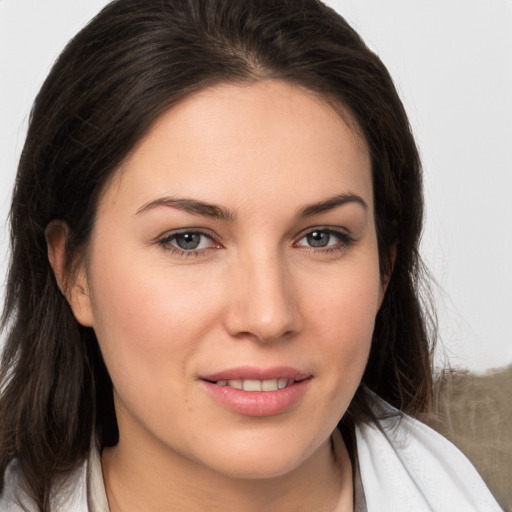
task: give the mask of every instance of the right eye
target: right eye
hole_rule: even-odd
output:
[[[167,234],[157,242],[165,249],[182,256],[196,256],[200,255],[206,250],[212,248],[220,248],[219,244],[215,242],[211,236],[201,231],[195,230],[183,230]]]

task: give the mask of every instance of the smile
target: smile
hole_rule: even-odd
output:
[[[203,389],[212,400],[222,407],[241,415],[250,416],[271,416],[283,413],[295,407],[300,403],[310,387],[313,376],[309,374],[290,367],[277,367],[262,369],[249,366],[227,369],[218,373],[202,376],[199,381]]]
[[[286,388],[294,384],[296,380],[292,378],[282,377],[284,378],[277,378],[265,380],[249,379],[245,379],[219,380],[215,382],[216,385],[221,386],[228,386],[232,388],[252,392],[260,392],[258,391],[268,392],[275,391]]]

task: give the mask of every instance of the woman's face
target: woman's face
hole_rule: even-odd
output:
[[[73,310],[81,323],[94,327],[113,385],[122,445],[141,455],[155,453],[189,464],[237,477],[266,477],[282,475],[301,465],[328,444],[330,434],[346,410],[360,382],[369,351],[374,322],[384,292],[380,274],[373,208],[370,160],[365,143],[331,106],[310,92],[271,79],[248,85],[220,85],[195,94],[161,116],[121,167],[101,198],[87,262],[79,278],[82,292]]]

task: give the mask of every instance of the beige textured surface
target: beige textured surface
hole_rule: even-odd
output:
[[[429,421],[430,425],[454,443],[473,463],[502,507],[507,512],[512,512],[512,366],[505,369],[480,376],[473,375],[467,372],[446,372],[440,378],[437,384],[437,398],[436,415]]]

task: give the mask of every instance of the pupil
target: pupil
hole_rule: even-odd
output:
[[[324,247],[328,245],[330,235],[328,233],[320,231],[315,231],[307,235],[307,240],[309,245],[313,247]]]
[[[176,236],[176,243],[179,248],[186,250],[191,250],[195,249],[199,246],[201,235],[196,233],[186,233]]]

